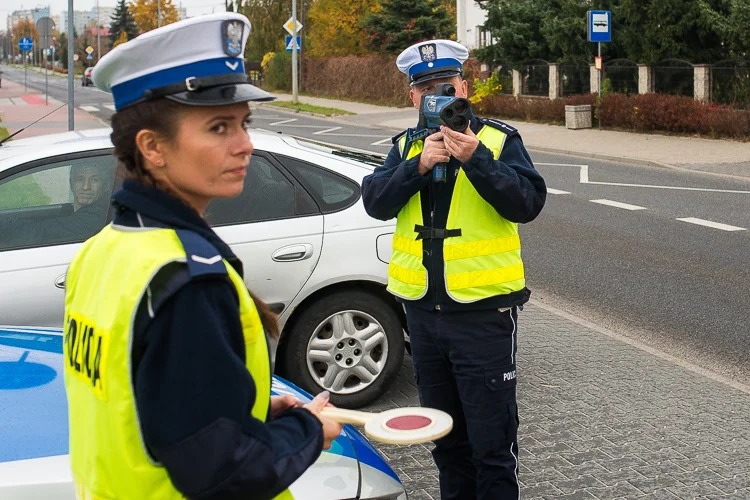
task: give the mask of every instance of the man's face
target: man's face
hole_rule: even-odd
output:
[[[71,179],[71,186],[74,198],[74,210],[78,210],[81,207],[93,203],[102,196],[104,189],[104,181],[99,171],[93,167],[87,167],[76,171]]]
[[[416,110],[419,110],[421,101],[422,95],[427,94],[434,94],[437,85],[441,83],[449,83],[453,84],[456,90],[455,96],[466,98],[468,93],[468,83],[459,76],[432,80],[411,86],[410,97]]]

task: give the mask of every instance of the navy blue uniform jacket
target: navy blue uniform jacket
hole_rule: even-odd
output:
[[[256,386],[245,366],[245,351],[236,290],[222,265],[223,272],[194,275],[184,263],[173,263],[162,269],[149,284],[149,293],[137,309],[133,335],[132,368],[136,405],[146,447],[152,456],[165,467],[175,487],[190,499],[270,499],[294,482],[319,456],[323,443],[322,425],[307,409],[291,409],[264,423],[251,416],[251,408],[256,396]],[[242,265],[230,249],[195,211],[160,190],[132,181],[125,181],[123,188],[114,194],[115,216],[113,224],[130,227],[162,227],[192,231],[209,243],[242,275]]]
[[[471,159],[462,166],[465,174],[480,195],[504,218],[512,222],[525,223],[534,220],[540,213],[545,203],[547,191],[543,178],[535,169],[516,129],[498,121],[472,117],[470,128],[477,135],[485,124],[497,128],[508,135],[498,160],[494,160],[492,152],[480,142]],[[380,220],[389,220],[395,218],[411,197],[421,192],[423,225],[437,229],[445,229],[452,195],[460,163],[453,157],[448,164],[446,183],[431,183],[432,172],[422,176],[418,172],[419,155],[407,161],[403,160],[398,148],[399,135],[394,138],[394,145],[383,165],[364,178],[362,192],[364,207],[369,215]],[[424,297],[416,301],[398,299],[403,302],[427,309],[433,309],[438,305],[443,311],[499,308],[520,305],[528,301],[531,292],[527,289],[507,295],[493,297],[469,304],[456,303],[447,295],[444,282],[443,239],[425,239],[423,263],[428,273],[428,291]]]

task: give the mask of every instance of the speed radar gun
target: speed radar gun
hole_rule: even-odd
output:
[[[455,131],[463,132],[469,126],[471,113],[470,103],[467,99],[455,96],[456,91],[454,85],[447,83],[441,83],[436,85],[435,94],[423,94],[420,105],[418,131],[412,136],[412,140],[421,140],[439,131],[441,125],[444,125]],[[441,163],[434,166],[432,178],[433,182],[446,182],[446,164]]]

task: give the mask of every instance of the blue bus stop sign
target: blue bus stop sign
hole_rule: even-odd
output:
[[[588,19],[588,41],[593,42],[611,42],[611,11],[588,11],[587,17]]]
[[[22,51],[28,51],[32,50],[33,46],[33,41],[31,38],[25,37],[19,40],[19,49]]]

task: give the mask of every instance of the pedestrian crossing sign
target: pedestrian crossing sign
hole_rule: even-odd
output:
[[[292,36],[286,36],[286,52],[290,52],[295,49],[298,51],[301,50],[301,37],[299,36],[296,37],[296,42],[295,44],[292,40]]]

